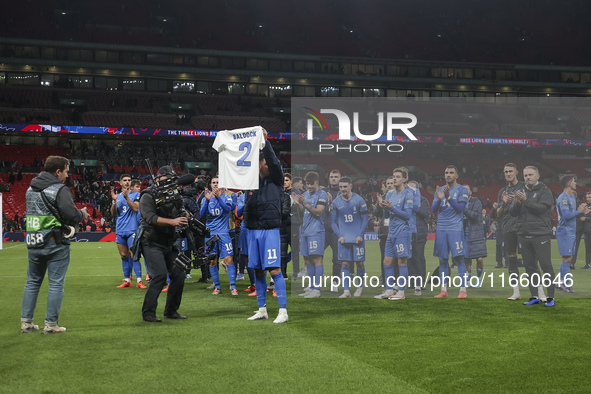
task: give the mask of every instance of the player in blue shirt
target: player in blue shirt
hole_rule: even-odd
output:
[[[357,194],[352,192],[352,183],[351,179],[347,177],[340,178],[339,187],[340,194],[332,203],[332,208],[330,212],[332,229],[337,237],[338,245],[338,260],[341,261],[341,277],[343,282],[344,292],[339,298],[351,298],[350,292],[351,276],[350,266],[354,261],[357,266],[357,273],[361,280],[361,284],[353,295],[360,298],[363,287],[363,278],[365,275],[365,249],[364,236],[369,220],[367,204],[362,197]]]
[[[139,224],[139,202],[140,194],[131,190],[131,176],[127,174],[122,174],[119,181],[121,188],[121,193],[111,190],[112,203],[111,208],[111,215],[116,218],[116,243],[122,262],[123,273],[124,277],[123,282],[118,288],[132,287],[131,281],[132,269],[135,271],[137,282],[136,287],[146,289],[147,287],[142,283],[141,263],[134,261],[130,254],[129,249],[133,241],[134,236]]]
[[[222,293],[220,284],[219,273],[218,259],[221,258],[226,266],[231,288],[231,294],[236,297],[238,294],[236,287],[236,268],[233,262],[233,247],[232,240],[230,236],[229,222],[230,212],[237,207],[233,203],[232,197],[224,193],[224,188],[218,188],[219,178],[216,176],[211,179],[211,191],[207,188],[204,193],[204,197],[201,203],[200,214],[202,218],[207,214],[206,226],[211,230],[211,237],[205,239],[205,243],[215,235],[217,235],[221,238],[217,241],[212,253],[214,258],[210,259],[210,271],[214,284],[214,288],[213,295],[218,295]]]
[[[312,171],[307,173],[304,179],[307,189],[305,193],[301,195],[294,195],[295,201],[303,206],[304,210],[300,253],[304,258],[308,276],[310,279],[310,287],[305,290],[301,295],[307,298],[316,298],[320,297],[320,289],[324,274],[324,267],[323,262],[325,235],[324,219],[326,206],[329,202],[328,196],[323,190],[319,189],[319,177],[316,172]]]
[[[556,204],[559,222],[557,227],[556,234],[559,251],[562,258],[562,262],[560,268],[560,283],[556,288],[567,292],[574,293],[572,286],[566,286],[565,279],[572,281],[570,270],[570,265],[572,257],[575,253],[576,231],[576,221],[579,216],[588,214],[590,210],[586,203],[580,204],[577,209],[576,192],[576,177],[573,175],[566,175],[561,178],[561,184],[564,189],[563,193],[558,197]]]
[[[413,206],[413,193],[406,186],[408,175],[407,169],[401,168],[396,168],[393,172],[394,189],[387,192],[385,200],[378,196],[378,203],[385,210],[385,214],[389,215],[389,230],[385,248],[383,266],[384,264],[384,280],[385,288],[384,292],[373,297],[377,299],[382,299],[386,298],[394,300],[405,299],[404,291],[408,280],[408,273],[407,260],[411,255],[411,230],[409,224]],[[396,281],[398,292],[394,291],[395,280],[393,263],[394,264],[396,258],[399,269],[399,276]]]
[[[448,258],[451,251],[453,261],[458,268],[458,273],[461,278],[461,286],[458,298],[460,299],[467,298],[466,287],[466,269],[464,261],[464,248],[468,246],[464,244],[463,212],[468,201],[469,195],[468,190],[457,182],[458,176],[458,171],[455,166],[451,165],[445,169],[445,179],[447,184],[444,188],[436,187],[436,192],[432,206],[432,213],[438,213],[434,251],[434,256],[439,258],[439,270],[441,277],[441,282],[442,286],[441,293],[434,298],[444,298],[448,297],[445,278],[449,276]]]

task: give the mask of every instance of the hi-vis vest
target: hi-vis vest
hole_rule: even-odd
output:
[[[30,186],[26,193],[26,205],[27,209],[26,216],[26,239],[27,247],[31,249],[42,248],[44,247],[49,237],[53,234],[53,230],[62,226],[59,220],[51,211],[44,202],[41,196],[41,192],[34,191]],[[58,191],[66,185],[59,183],[50,186],[43,190],[47,200],[57,212],[57,206],[56,202]]]

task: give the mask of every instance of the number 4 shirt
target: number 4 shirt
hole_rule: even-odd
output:
[[[265,140],[262,128],[261,126],[229,130],[225,130],[218,132],[212,147],[219,152],[219,188],[226,188],[248,190],[256,190],[259,186],[259,152],[265,145]]]

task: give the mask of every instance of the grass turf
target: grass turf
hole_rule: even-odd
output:
[[[121,279],[121,268],[115,245],[102,243],[74,244],[59,323],[69,329],[65,334],[45,335],[35,332],[21,335],[19,328],[20,309],[27,265],[25,244],[6,244],[0,254],[0,298],[2,302],[0,329],[0,392],[137,392],[141,391],[260,392],[270,391],[301,392],[456,392],[460,390],[483,392],[582,392],[588,390],[590,377],[585,373],[591,341],[588,330],[590,300],[583,297],[591,286],[591,271],[574,270],[576,294],[557,293],[557,306],[549,309],[540,305],[530,307],[503,299],[511,293],[510,289],[469,289],[468,300],[434,300],[428,290],[423,297],[394,302],[369,298],[377,289],[363,292],[368,298],[342,300],[333,298],[305,299],[294,297],[288,299],[289,323],[281,325],[271,323],[277,312],[276,300],[269,299],[270,320],[251,322],[245,319],[257,308],[255,299],[242,291],[249,283],[238,282],[240,297],[231,297],[229,291],[215,298],[204,285],[187,282],[180,312],[188,316],[188,320],[149,324],[141,321],[141,306],[145,290],[134,288],[116,289]],[[376,242],[368,242],[368,275],[377,274],[379,255]],[[37,324],[43,324],[47,286],[45,282],[41,290],[35,319]],[[493,270],[494,258],[485,259],[485,270],[498,275],[502,270]],[[493,292],[497,298],[477,298],[480,290]],[[432,256],[427,262],[430,272],[437,265]],[[223,289],[227,289],[227,276],[221,274]],[[157,314],[161,317],[164,300],[162,296]],[[560,264],[559,256],[553,255],[555,268]],[[494,243],[488,242],[489,252],[494,252]],[[430,241],[426,249],[428,256],[433,247]],[[528,290],[522,288],[522,295],[527,299]]]

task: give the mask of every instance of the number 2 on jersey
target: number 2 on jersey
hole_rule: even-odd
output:
[[[250,155],[252,148],[252,144],[247,141],[243,141],[239,146],[239,150],[241,151],[246,150],[246,152],[237,162],[237,166],[244,167],[250,167],[251,165],[251,161],[246,161],[245,159]]]

